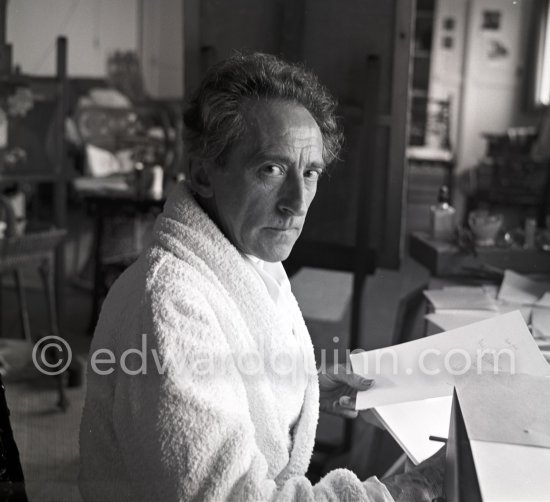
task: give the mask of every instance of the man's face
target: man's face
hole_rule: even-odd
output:
[[[218,224],[226,236],[240,251],[270,262],[280,261],[287,258],[301,232],[308,209],[315,195],[319,178],[324,169],[322,136],[319,127],[309,112],[300,105],[283,101],[268,100],[247,103],[244,113],[247,129],[243,139],[236,144],[229,153],[226,165],[222,167],[210,166],[209,170],[212,193],[209,205]]]

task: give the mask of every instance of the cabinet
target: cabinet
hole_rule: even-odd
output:
[[[418,0],[415,21],[415,35],[412,47],[413,61],[411,83],[409,131],[409,146],[407,150],[407,200],[406,223],[407,232],[429,231],[430,217],[430,208],[437,200],[439,188],[443,185],[452,185],[453,158],[450,137],[451,108],[449,99],[440,99],[439,94],[434,94],[432,74],[433,74],[432,62],[434,51],[433,43],[434,33],[438,28],[438,6],[435,0]]]
[[[412,82],[409,139],[410,146],[420,146],[424,145],[427,119],[427,114],[430,78],[431,55],[435,0],[418,0],[415,21],[415,34],[412,46],[413,61],[412,68]]]

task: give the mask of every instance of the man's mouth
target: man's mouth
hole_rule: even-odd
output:
[[[283,232],[292,231],[298,231],[299,229],[299,227],[295,226],[288,226],[286,227],[267,227],[268,230]]]

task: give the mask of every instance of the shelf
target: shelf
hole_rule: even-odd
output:
[[[440,162],[447,163],[451,163],[454,158],[453,153],[449,150],[434,148],[424,146],[422,147],[408,147],[406,153],[407,159],[411,160]]]
[[[410,256],[429,269],[432,274],[442,276],[468,274],[467,269],[482,269],[487,266],[496,267],[502,269],[511,269],[521,273],[550,273],[550,253],[535,249],[531,250],[512,247],[505,248],[497,247],[478,247],[476,256],[462,252],[457,246],[451,243],[444,243],[432,240],[426,233],[415,232],[410,238],[409,249]]]
[[[39,171],[30,171],[18,170],[12,172],[8,171],[4,172],[0,172],[0,183],[12,183],[39,182],[52,181],[50,182],[58,181],[62,179],[61,175],[56,173]]]
[[[26,85],[29,79],[22,75],[18,75],[10,74],[8,75],[0,75],[0,86],[13,86]]]

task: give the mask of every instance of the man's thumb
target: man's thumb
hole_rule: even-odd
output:
[[[353,373],[349,373],[343,375],[342,381],[351,387],[359,391],[363,391],[369,389],[374,384],[374,380],[365,378],[357,374]]]

